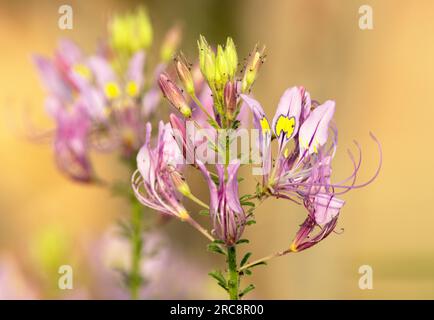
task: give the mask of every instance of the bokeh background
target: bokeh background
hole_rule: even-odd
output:
[[[239,1],[67,1],[74,8],[74,29],[65,31],[57,29],[58,9],[66,1],[1,1],[0,6],[0,155],[0,298],[104,298],[95,281],[104,271],[89,266],[89,261],[99,250],[95,244],[128,209],[121,200],[98,188],[74,184],[59,174],[53,161],[49,144],[29,142],[25,137],[22,121],[24,114],[39,126],[48,128],[51,124],[43,112],[44,93],[30,60],[31,53],[36,52],[51,55],[59,38],[70,37],[90,53],[96,42],[104,34],[107,21],[114,13],[131,10],[141,3],[148,7],[158,40],[174,22],[184,23],[183,51],[192,59],[196,53],[196,38],[203,33],[211,43],[222,43],[229,34],[234,38],[242,57],[258,42],[267,46],[267,60],[255,85],[255,96],[271,115],[283,90],[292,85],[304,85],[317,100],[333,99],[337,102],[336,120],[340,135],[338,153],[334,163],[336,182],[352,169],[346,153],[355,138],[362,145],[364,159],[361,182],[373,173],[378,161],[376,146],[369,137],[370,130],[382,141],[384,165],[379,178],[369,187],[347,193],[338,228],[345,229],[310,250],[274,260],[266,267],[257,267],[251,280],[258,286],[250,298],[279,299],[419,299],[434,298],[434,213],[432,208],[434,172],[433,168],[432,133],[434,110],[430,97],[434,86],[434,18],[434,2],[428,0],[414,1],[340,1],[336,0],[300,1]],[[174,253],[171,260],[186,260],[195,266],[176,267],[168,271],[173,279],[188,279],[183,288],[167,288],[161,296],[184,297],[189,283],[197,282],[202,285],[188,293],[187,298],[220,298],[225,296],[208,278],[207,273],[220,259],[205,251],[206,242],[187,225],[174,221],[162,227]],[[256,258],[286,248],[304,217],[304,209],[284,201],[268,201],[261,206],[257,215],[258,223],[247,231],[251,250]],[[58,263],[74,266],[74,290],[66,292],[56,289],[57,269],[51,268]],[[93,157],[101,174],[111,178],[125,173],[114,157],[97,155]],[[358,8],[365,4],[373,6],[374,30],[360,30]],[[358,285],[360,265],[373,267],[373,290],[361,290]],[[199,179],[193,188],[200,190]]]

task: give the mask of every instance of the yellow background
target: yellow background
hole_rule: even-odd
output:
[[[176,21],[184,22],[184,38],[182,47],[192,60],[196,51],[195,38],[204,33],[211,43],[222,42],[228,34],[233,36],[238,46],[240,56],[246,56],[256,42],[267,45],[267,58],[254,89],[256,96],[271,117],[282,92],[289,86],[304,85],[316,100],[334,99],[337,104],[335,119],[339,129],[339,149],[333,165],[336,182],[350,172],[352,166],[345,149],[353,147],[352,140],[357,139],[362,146],[364,159],[360,181],[367,180],[377,167],[378,155],[375,145],[368,137],[371,130],[381,140],[384,156],[384,166],[378,179],[368,187],[348,193],[338,226],[345,229],[341,235],[334,234],[313,249],[274,260],[266,267],[257,267],[252,278],[257,287],[252,297],[281,299],[330,298],[357,299],[434,298],[434,244],[433,229],[434,217],[432,207],[434,174],[432,145],[434,108],[432,99],[434,62],[434,1],[424,1],[213,1],[150,1],[146,3],[155,26],[157,40]],[[136,1],[69,1],[74,10],[74,28],[71,32],[57,29],[58,9],[64,1],[0,1],[0,147],[0,256],[14,256],[29,279],[37,273],[31,258],[37,236],[50,228],[58,230],[74,244],[102,232],[127,210],[120,199],[111,198],[108,193],[97,188],[73,184],[57,172],[49,145],[32,143],[24,138],[23,117],[30,118],[39,126],[48,128],[50,124],[43,112],[44,94],[30,60],[31,53],[37,52],[51,55],[60,37],[71,37],[89,52],[93,50],[96,40],[104,35],[105,25],[111,14],[136,7]],[[258,209],[256,225],[248,228],[246,235],[251,241],[250,247],[256,258],[287,246],[305,215],[304,209],[287,202],[270,200]],[[210,264],[220,260],[205,251],[206,244],[200,236],[192,233],[187,225],[174,221],[166,228],[171,239],[178,244],[181,251],[194,251],[193,258],[205,264],[203,279]],[[113,156],[93,156],[100,174],[110,177],[126,175]],[[360,30],[358,8],[365,4],[373,6],[374,30]],[[371,265],[374,272],[374,290],[359,290],[360,265]]]

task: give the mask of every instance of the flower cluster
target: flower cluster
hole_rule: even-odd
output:
[[[349,177],[338,183],[331,182],[331,164],[337,148],[337,129],[333,122],[336,102],[329,100],[322,103],[311,100],[310,95],[303,87],[293,87],[286,90],[279,101],[273,120],[269,122],[261,105],[252,97],[251,92],[261,66],[265,60],[264,49],[253,48],[240,71],[237,51],[232,39],[228,38],[225,46],[211,47],[202,35],[198,41],[199,65],[191,65],[181,53],[175,60],[175,67],[183,90],[167,72],[159,75],[159,84],[163,94],[176,111],[170,115],[169,125],[161,123],[157,146],[151,149],[148,142],[144,145],[137,158],[138,171],[133,175],[133,186],[138,198],[142,203],[163,213],[185,220],[194,221],[183,205],[182,195],[203,206],[209,214],[212,227],[211,233],[207,232],[195,222],[191,224],[212,240],[214,251],[227,255],[228,267],[228,280],[220,273],[213,273],[219,284],[229,292],[231,298],[239,298],[247,292],[238,292],[239,276],[250,272],[250,268],[263,262],[271,257],[304,250],[318,243],[329,235],[335,229],[340,211],[345,202],[338,197],[347,191],[367,185],[377,177],[381,166],[381,148],[375,137],[371,134],[380,151],[380,162],[377,171],[369,181],[356,185],[356,179],[361,163],[361,152],[358,161],[349,153],[355,168]],[[245,226],[254,222],[255,201],[262,201],[267,198],[285,199],[304,206],[307,210],[307,216],[291,244],[283,251],[254,263],[247,263],[250,255],[242,259],[239,267],[234,262],[235,246],[246,241],[241,237]],[[228,134],[225,139],[214,139],[221,132],[235,132],[251,127],[246,117],[251,112],[253,120],[253,127],[258,133],[254,143],[260,155],[260,173],[262,177],[253,193],[240,196],[238,184],[241,179],[238,175],[239,167],[247,163],[232,158],[228,151],[236,141]],[[202,172],[210,191],[209,205],[196,198],[181,175],[187,166],[173,164],[174,157],[191,158],[186,163]],[[202,152],[196,152],[204,145],[207,152],[219,155],[224,160],[215,165],[216,173],[209,169]],[[207,132],[202,138],[188,136],[188,124]],[[277,153],[272,152],[272,141],[277,141]]]
[[[104,151],[117,151],[126,159],[134,158],[138,151],[145,141],[145,123],[150,120],[161,100],[161,95],[158,88],[156,76],[162,72],[176,49],[180,36],[180,30],[176,27],[169,31],[161,49],[161,58],[153,73],[145,74],[146,57],[152,43],[152,28],[145,9],[139,9],[136,13],[113,17],[108,26],[108,41],[100,46],[95,54],[86,56],[76,44],[68,40],[61,40],[52,60],[36,54],[33,59],[48,95],[46,99],[46,109],[55,122],[54,146],[56,161],[63,172],[73,179],[84,182],[90,182],[96,178],[89,157],[89,151],[93,149]]]

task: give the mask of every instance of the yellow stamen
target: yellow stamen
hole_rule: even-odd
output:
[[[92,74],[89,68],[83,64],[75,64],[73,67],[74,72],[75,72],[82,77],[87,80],[90,80],[92,75]]]
[[[127,84],[125,89],[128,96],[132,97],[136,97],[138,95],[139,91],[137,83],[133,81],[129,81]]]
[[[105,92],[106,97],[112,100],[118,98],[120,95],[120,90],[117,84],[113,82],[108,82],[105,86],[104,90]]]

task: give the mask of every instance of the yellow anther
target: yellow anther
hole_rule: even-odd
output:
[[[297,252],[297,247],[295,243],[293,242],[290,247],[290,250],[293,252]]]
[[[92,76],[92,74],[89,68],[83,64],[75,64],[73,67],[73,71],[77,73],[79,75],[85,79],[90,80]]]
[[[137,83],[133,81],[129,81],[126,86],[125,90],[128,96],[132,97],[136,97],[138,95],[139,91]]]
[[[105,94],[108,99],[115,99],[119,97],[120,95],[120,91],[119,87],[116,83],[112,82],[109,82],[105,85],[104,90]]]

